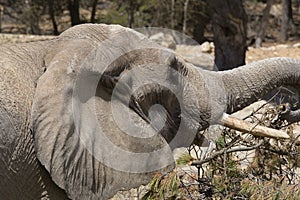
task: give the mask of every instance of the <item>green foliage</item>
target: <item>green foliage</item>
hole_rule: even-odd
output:
[[[218,138],[216,142],[217,149],[221,149],[225,148],[225,138],[222,136]]]
[[[112,24],[120,24],[124,26],[129,26],[129,16],[132,11],[133,13],[133,27],[159,27],[175,29],[175,30],[182,31],[183,27],[183,22],[184,4],[185,0],[176,0],[173,8],[170,0],[112,0],[110,6],[105,11],[101,12],[98,16],[98,22]],[[201,40],[201,36],[206,24],[209,20],[208,19],[206,5],[204,0],[190,0],[189,5],[187,11],[187,27],[186,34],[192,36],[196,39]]]
[[[217,196],[228,199],[231,199],[238,194],[241,189],[241,180],[243,180],[244,176],[243,172],[241,170],[238,165],[238,162],[233,160],[231,154],[226,154],[226,156],[223,155],[211,162],[213,172],[213,176],[212,183]],[[223,137],[220,137],[217,142],[217,145],[221,146],[225,146],[224,139]]]
[[[106,14],[101,13],[98,17],[98,21],[103,23],[110,24],[119,24],[125,26],[127,25],[127,20],[128,16],[124,8],[119,10],[117,10],[113,8],[112,8],[108,10]]]
[[[165,175],[163,175],[159,174],[155,175],[149,185],[149,189],[147,193],[143,196],[142,200],[147,200],[166,199],[179,199],[182,195],[182,189],[180,189],[180,180],[176,172],[174,171],[170,173]]]
[[[186,152],[187,153],[184,153],[181,155],[180,156],[176,161],[176,164],[180,166],[181,165],[185,165],[190,164],[190,163],[193,159],[193,158],[190,154]]]
[[[203,31],[208,20],[207,18],[205,0],[189,0],[187,11],[187,19],[184,19],[184,4],[187,0],[175,0],[173,6],[171,0],[113,0],[109,1],[98,1],[96,16],[94,22],[112,24],[119,24],[125,26],[131,25],[133,28],[150,27],[158,27],[169,28],[181,31],[183,30],[183,21],[187,22],[185,33],[192,36],[196,39],[201,38],[203,39]],[[48,28],[58,27],[58,32],[61,32],[70,26],[70,14],[67,0],[54,0],[50,1],[36,0],[30,0],[26,1],[22,0],[3,0],[3,4],[7,13],[15,19],[18,25],[24,27],[21,32],[37,33],[41,32],[41,34],[54,32]],[[92,10],[94,0],[87,0],[83,1],[79,1],[80,11],[80,22],[84,23],[90,21]]]
[[[142,0],[134,0],[128,1],[130,0],[123,1],[119,0],[115,0],[111,2],[111,7],[104,12],[102,12],[98,17],[98,21],[103,23],[114,24],[119,24],[124,26],[128,26],[128,24],[129,12],[133,12],[134,16],[134,22],[133,26],[136,27],[151,26],[151,23],[153,19],[153,15],[157,8],[157,5],[159,5],[159,1],[157,0],[148,0],[150,1]]]
[[[248,179],[244,179],[242,182],[242,189],[239,194],[241,194],[248,197],[248,199],[253,200],[276,200],[280,199],[291,200],[300,199],[300,197],[299,184],[294,185],[290,185],[288,184],[284,181],[273,181],[275,180],[267,181],[260,181],[259,183],[256,181]]]

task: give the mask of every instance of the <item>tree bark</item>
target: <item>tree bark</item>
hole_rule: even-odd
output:
[[[68,0],[68,8],[70,13],[71,21],[71,25],[73,26],[81,23],[80,17],[79,6],[79,1],[81,0]]]
[[[182,30],[185,35],[187,31],[187,22],[188,8],[189,0],[185,0],[184,5],[184,11],[183,22],[183,26]]]
[[[48,0],[49,12],[49,13],[51,20],[53,28],[53,33],[54,35],[58,35],[59,34],[58,29],[57,23],[55,17],[54,9],[53,4],[54,3],[53,0]]]
[[[201,0],[196,2],[194,1],[191,2],[191,7],[193,7],[193,10],[198,11],[196,12],[198,13],[194,14],[196,19],[191,22],[193,27],[193,38],[200,44],[201,44],[206,41],[206,39],[204,35],[206,26],[210,20],[207,11],[207,6],[205,2],[205,0]]]
[[[175,0],[171,0],[171,29],[174,30],[175,28]]]
[[[2,24],[3,12],[4,8],[1,4],[0,7],[0,34],[2,31]]]
[[[267,4],[263,11],[263,15],[262,18],[258,32],[257,37],[255,41],[255,44],[256,48],[260,47],[262,46],[262,42],[264,38],[265,32],[267,28],[269,16],[271,7],[274,1],[275,0],[267,0]]]
[[[95,20],[97,8],[98,0],[93,0],[92,9],[90,22],[93,23],[95,23]]]
[[[128,27],[133,28],[134,21],[134,17],[135,7],[133,2],[131,1],[133,0],[128,0],[127,12],[128,16]]]
[[[245,64],[245,55],[247,47],[246,41],[247,33],[247,16],[245,12],[243,7],[242,0],[207,0],[206,2],[208,6],[210,15],[211,17],[214,36],[215,52],[215,63],[219,70],[226,70],[234,68]]]
[[[283,10],[282,17],[281,30],[280,37],[281,41],[287,41],[288,37],[288,27],[290,22],[293,22],[292,9],[292,5],[291,0],[283,0],[282,3]]]
[[[25,4],[25,10],[23,18],[25,24],[27,24],[27,28],[26,33],[29,34],[34,34],[39,35],[41,34],[41,30],[39,26],[39,22],[41,14],[39,8],[38,4],[35,4],[35,2],[31,0],[32,1],[26,1]]]

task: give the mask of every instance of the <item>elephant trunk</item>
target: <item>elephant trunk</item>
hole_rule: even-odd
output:
[[[273,90],[281,86],[289,86],[296,87],[297,91],[300,84],[300,61],[295,59],[287,58],[271,58],[249,64],[229,71],[219,72],[222,78],[224,84],[225,92],[227,95],[227,107],[226,112],[231,113],[235,112],[260,99]]]

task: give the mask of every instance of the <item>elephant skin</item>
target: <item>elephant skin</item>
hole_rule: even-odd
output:
[[[232,113],[250,104],[281,85],[298,86],[300,82],[300,61],[289,58],[273,58],[246,65],[229,71],[219,72],[207,71],[190,64],[170,50],[161,47],[135,31],[116,25],[86,24],[73,27],[51,40],[13,45],[4,45],[0,47],[0,184],[0,199],[108,199],[120,190],[129,189],[149,182],[155,173],[166,173],[174,168],[172,149],[189,145],[198,132],[217,122],[224,112]]]

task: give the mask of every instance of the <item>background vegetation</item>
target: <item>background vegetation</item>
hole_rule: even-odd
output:
[[[215,62],[220,70],[225,70],[245,64],[245,53],[248,46],[253,45],[260,47],[265,39],[272,39],[276,41],[286,42],[289,39],[299,39],[300,9],[300,4],[299,0],[226,0],[222,1],[216,0],[0,0],[0,32],[9,33],[44,34],[58,34],[71,26],[83,23],[98,23],[119,24],[133,28],[148,27],[161,27],[179,31],[190,36],[200,43],[207,41],[214,41],[215,47]]]

